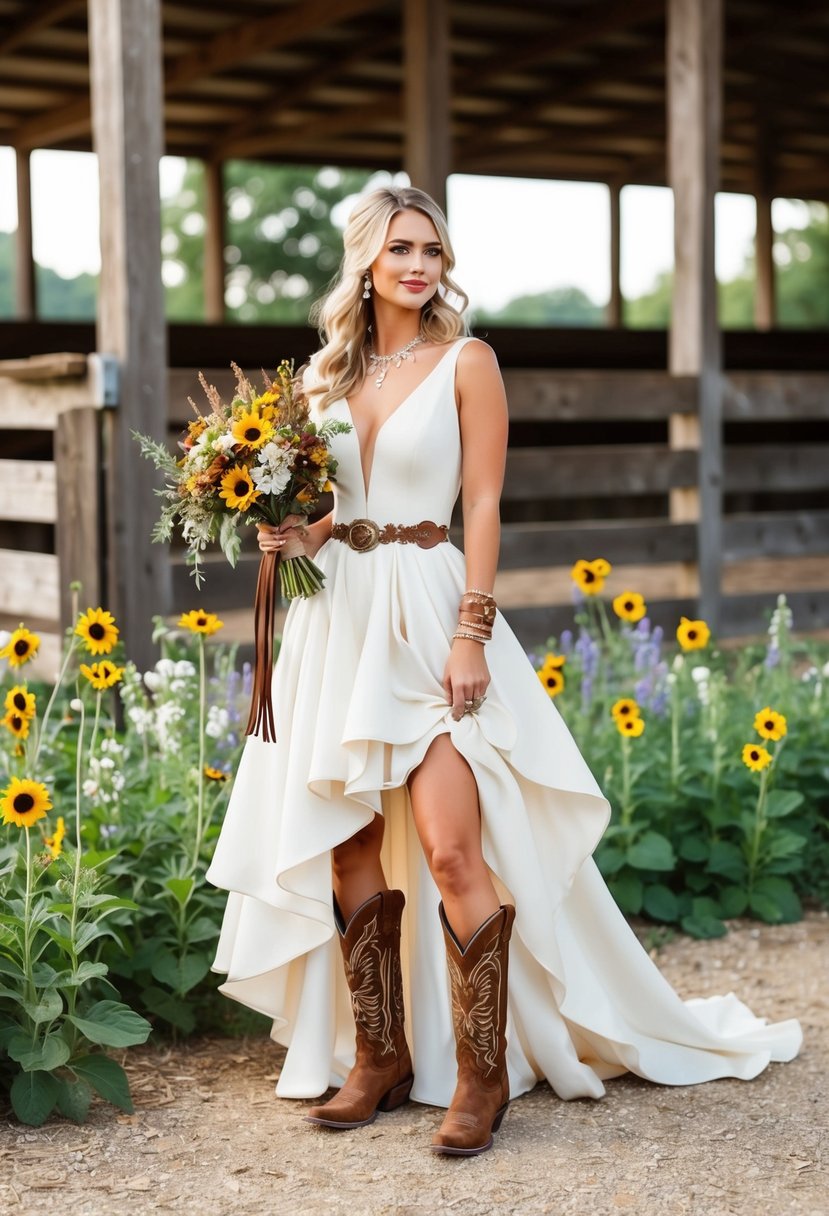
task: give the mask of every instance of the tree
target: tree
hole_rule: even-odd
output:
[[[225,260],[227,267],[225,298],[228,318],[244,322],[299,324],[306,323],[311,302],[325,290],[339,263],[342,252],[341,228],[332,220],[332,210],[346,198],[362,191],[373,175],[368,171],[258,164],[231,160],[224,167],[224,186],[227,209]],[[189,161],[180,192],[162,206],[162,240],[168,316],[172,319],[202,320],[203,313],[204,234],[204,175],[200,162]]]
[[[604,320],[604,309],[592,301],[579,287],[563,287],[536,294],[524,295],[513,299],[497,311],[474,310],[476,325],[577,326],[601,326]]]
[[[86,274],[67,279],[59,275],[51,268],[37,265],[36,271],[38,302],[38,315],[43,318],[71,320],[93,320],[95,316],[97,284],[97,276]],[[15,314],[14,291],[14,267],[15,259],[13,234],[0,231],[0,318],[13,318]]]

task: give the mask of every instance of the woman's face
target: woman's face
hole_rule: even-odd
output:
[[[395,215],[390,222],[382,251],[371,266],[373,292],[381,299],[407,309],[419,310],[437,291],[443,267],[442,248],[437,232],[431,220],[424,213],[414,210],[405,210]]]

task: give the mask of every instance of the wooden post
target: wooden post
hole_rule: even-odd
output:
[[[776,300],[773,248],[774,236],[772,220],[772,200],[773,192],[771,168],[771,142],[767,123],[758,118],[756,152],[756,188],[755,192],[756,212],[755,255],[756,276],[754,305],[755,325],[758,330],[769,330],[775,326]]]
[[[621,227],[620,196],[621,188],[617,183],[609,184],[610,218],[610,293],[607,312],[607,325],[613,328],[621,327],[623,323],[623,303],[620,282],[620,249]]]
[[[226,224],[226,213],[223,183],[223,161],[210,160],[205,163],[205,221],[204,272],[203,277],[204,287],[205,321],[214,324],[222,324],[225,319],[225,275],[224,252]]]
[[[698,378],[698,408],[696,414],[672,414],[669,425],[670,446],[698,450],[697,487],[671,491],[670,514],[673,522],[696,521],[698,536],[698,562],[685,570],[685,586],[679,588],[680,594],[698,594],[700,611],[714,630],[718,627],[720,613],[722,542],[722,407],[721,356],[714,254],[714,201],[718,182],[722,100],[722,0],[667,0],[667,57],[669,178],[674,197],[674,231],[675,259],[672,319],[669,348],[670,373]]]
[[[15,317],[21,320],[35,320],[37,311],[36,275],[33,248],[30,152],[19,147],[16,152],[17,223],[15,243]]]
[[[58,416],[55,437],[56,490],[59,509],[56,514],[56,545],[60,575],[61,628],[66,628],[71,622],[72,595],[69,583],[76,581],[82,584],[80,603],[82,610],[102,603],[102,573],[100,560],[102,551],[102,500],[100,480],[101,456],[100,444],[102,412],[93,405],[64,411]]]
[[[448,0],[405,0],[404,20],[405,78],[405,115],[406,131],[405,168],[413,185],[428,192],[445,212],[446,208],[446,183],[451,167],[451,134],[449,12]]]
[[[163,440],[167,429],[166,383],[167,379],[166,330],[161,272],[161,233],[158,165],[163,150],[162,117],[163,102],[160,0],[88,0],[93,138],[99,164],[102,262],[98,304],[97,349],[118,359],[120,374],[119,404],[104,416],[108,560],[106,605],[116,614],[129,654],[140,668],[149,666],[156,655],[151,642],[151,615],[168,611],[171,600],[170,556],[164,546],[152,544],[151,531],[159,510],[153,491],[158,479],[130,434],[135,429]]]

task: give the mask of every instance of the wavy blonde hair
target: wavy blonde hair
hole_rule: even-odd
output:
[[[384,187],[362,196],[350,215],[344,233],[344,253],[338,276],[331,290],[312,307],[310,320],[318,326],[322,347],[314,359],[313,375],[305,381],[305,394],[318,397],[318,408],[322,410],[335,401],[347,396],[365,377],[368,364],[366,349],[368,327],[372,317],[371,300],[363,300],[363,282],[366,272],[382,251],[389,225],[394,216],[406,210],[418,210],[433,222],[442,246],[442,270],[437,292],[424,305],[421,312],[421,333],[430,341],[443,343],[466,334],[469,327],[463,315],[469,298],[449,277],[455,261],[444,214],[432,198],[420,189]],[[445,298],[449,292],[459,299],[461,307],[457,309]]]

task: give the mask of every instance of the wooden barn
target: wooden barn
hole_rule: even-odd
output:
[[[53,664],[74,578],[83,581],[83,604],[102,602],[116,613],[136,661],[151,661],[150,617],[195,606],[195,591],[179,558],[149,540],[157,509],[151,473],[130,437],[133,429],[168,435],[184,420],[198,367],[220,383],[232,358],[252,370],[271,362],[274,350],[303,359],[317,344],[312,330],[225,324],[223,161],[232,159],[400,170],[441,200],[451,172],[604,182],[610,194],[612,295],[605,329],[492,329],[486,332],[505,369],[511,418],[498,601],[527,647],[571,622],[569,567],[579,557],[605,556],[615,565],[617,587],[643,591],[653,618],[672,628],[680,614],[703,614],[723,636],[761,631],[778,592],[786,591],[799,629],[829,627],[829,343],[826,332],[777,329],[771,203],[776,196],[829,201],[829,9],[817,0],[565,0],[152,0],[0,0],[0,142],[17,150],[17,319],[0,323],[0,628],[25,622],[52,637],[44,656]],[[95,150],[100,160],[102,267],[97,325],[37,320],[30,198],[30,152],[39,148]],[[620,190],[629,183],[669,185],[676,206],[673,321],[669,332],[625,330],[620,287]],[[163,152],[204,159],[207,185],[204,324],[164,324],[157,164]],[[757,198],[755,328],[723,333],[717,325],[713,202],[718,189],[748,193]],[[257,554],[252,548],[235,573],[217,559],[200,600],[207,609],[240,610],[252,602]]]

